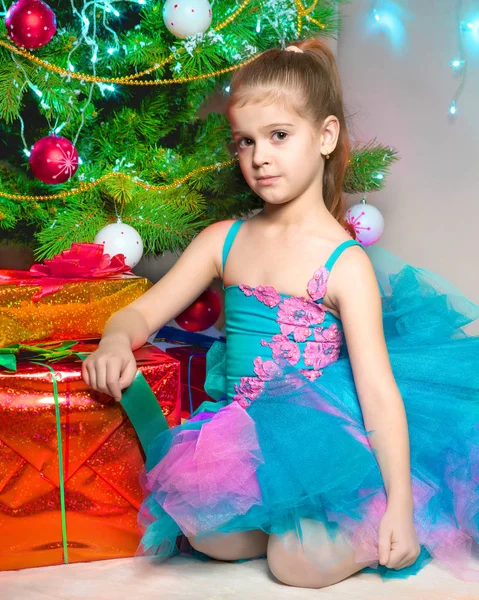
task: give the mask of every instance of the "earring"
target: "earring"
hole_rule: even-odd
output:
[[[326,155],[325,156],[326,159],[330,159],[330,155],[328,154]]]

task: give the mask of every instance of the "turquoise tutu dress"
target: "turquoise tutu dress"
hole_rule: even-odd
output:
[[[438,275],[410,266],[381,248],[365,248],[373,265],[382,295],[384,331],[392,368],[405,405],[409,429],[415,524],[422,550],[414,565],[397,571],[378,563],[378,526],[387,504],[382,477],[364,424],[340,320],[323,307],[329,274],[341,252],[358,242],[351,240],[339,245],[327,262],[313,273],[307,287],[308,297],[290,297],[269,286],[232,285],[225,288],[226,343],[216,341],[207,354],[206,392],[217,401],[205,401],[184,424],[158,434],[148,449],[143,481],[145,496],[138,518],[143,537],[136,555],[154,555],[161,560],[179,552],[181,536],[204,536],[258,529],[274,535],[293,531],[302,542],[302,519],[321,520],[333,540],[338,531],[357,552],[358,559],[372,564],[362,571],[379,573],[383,578],[408,577],[433,559],[461,579],[479,581],[479,568],[473,564],[479,556],[479,337],[466,334],[463,327],[479,318],[479,308]],[[225,239],[223,266],[241,223],[236,220]]]

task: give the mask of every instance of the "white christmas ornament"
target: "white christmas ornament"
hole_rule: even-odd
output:
[[[384,231],[384,218],[377,208],[364,202],[351,206],[346,212],[346,221],[354,228],[356,235],[356,239],[364,246],[369,246],[375,244],[380,238]]]
[[[163,16],[165,25],[172,34],[179,38],[183,38],[205,32],[210,26],[212,19],[212,11],[211,6],[208,0],[166,0],[163,9]]]
[[[123,254],[125,257],[125,263],[131,268],[135,267],[140,260],[143,254],[143,243],[141,238],[137,231],[132,227],[122,222],[118,222],[106,226],[99,231],[94,240],[94,243],[104,245],[104,252],[110,255],[111,257],[117,254]]]

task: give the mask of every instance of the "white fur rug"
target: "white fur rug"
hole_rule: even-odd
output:
[[[279,600],[285,599],[358,600],[468,600],[479,600],[479,584],[459,581],[431,562],[419,574],[403,580],[383,581],[375,574],[357,574],[331,587],[320,589],[293,588],[280,583],[271,575],[265,558],[235,564],[217,561],[191,561],[179,555],[162,563],[155,563],[151,557],[140,557],[0,572],[0,596],[1,600],[167,600]]]

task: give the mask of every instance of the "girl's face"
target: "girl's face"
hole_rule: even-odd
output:
[[[259,102],[250,102],[241,107],[232,105],[227,112],[239,157],[241,171],[251,189],[267,203],[282,204],[302,196],[309,191],[322,198],[323,159],[321,149],[325,154],[324,145],[324,137],[311,121],[276,102],[265,106]]]

